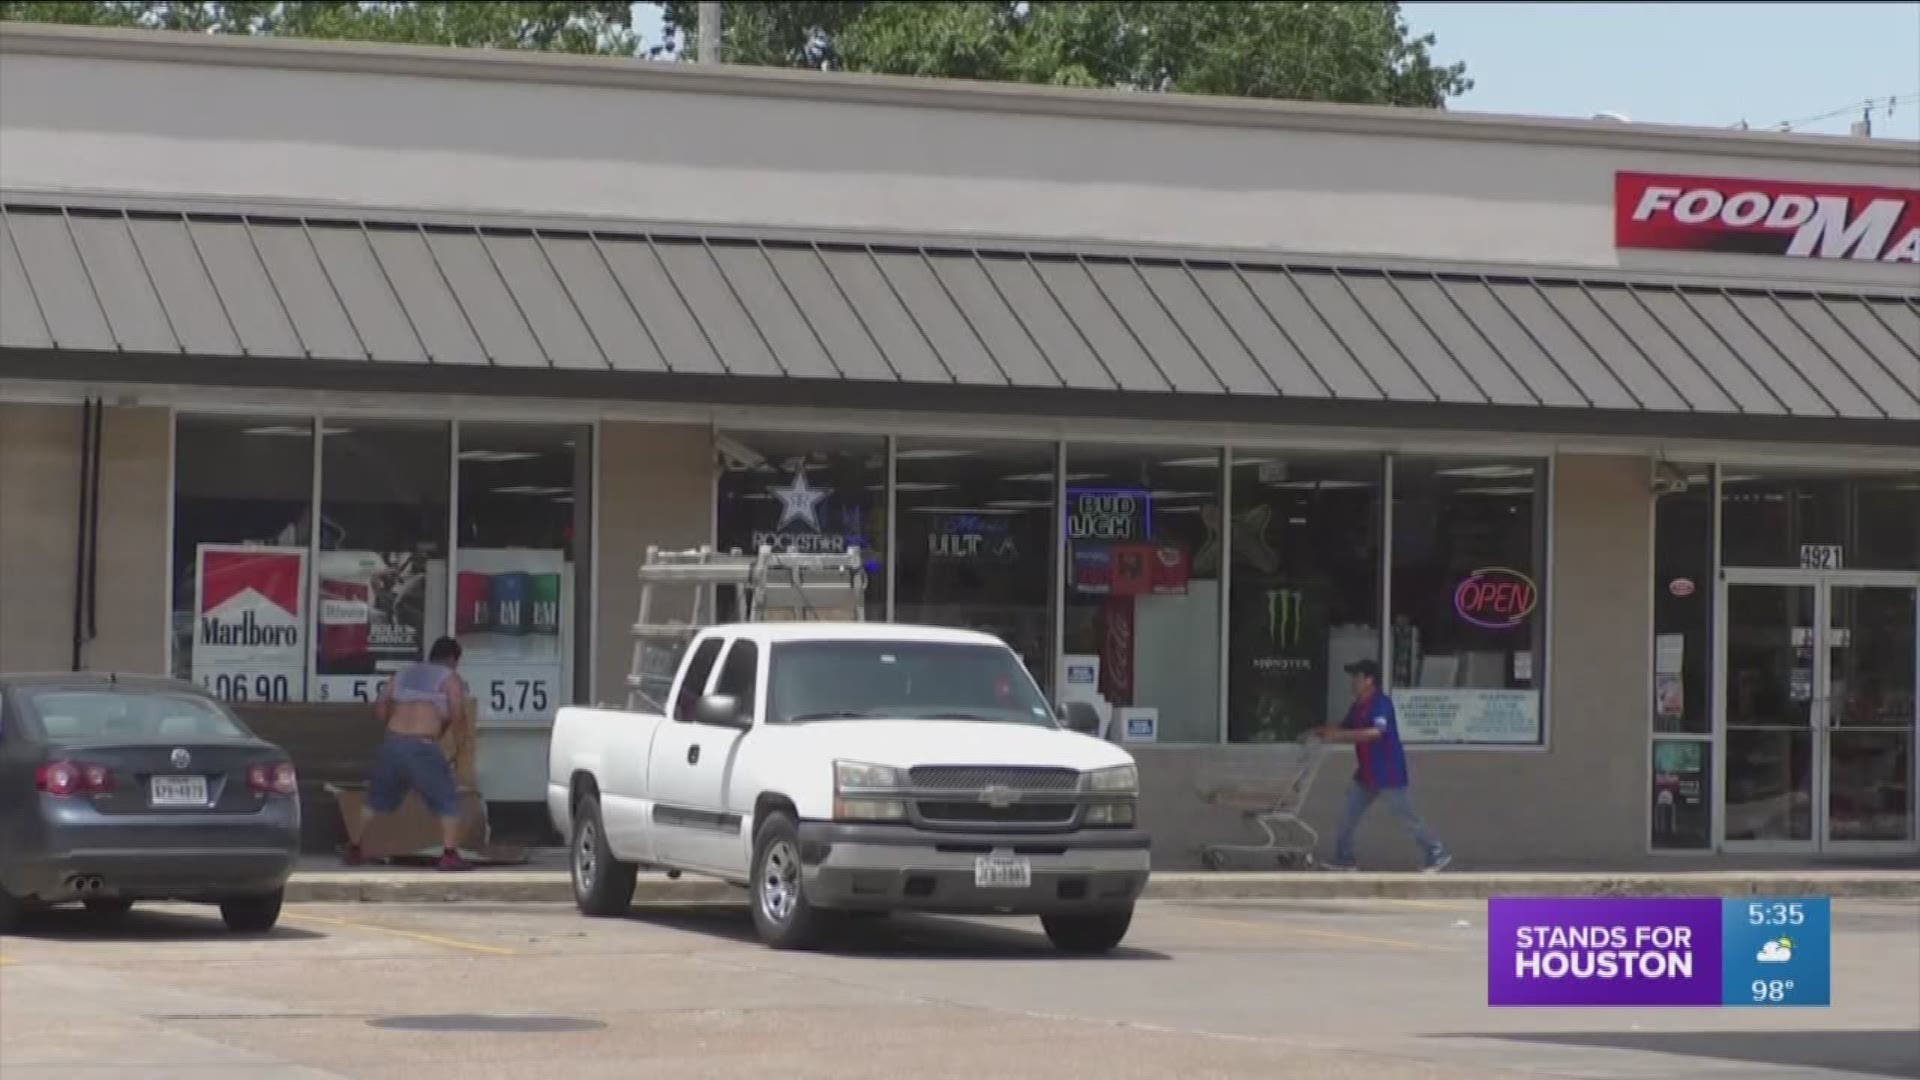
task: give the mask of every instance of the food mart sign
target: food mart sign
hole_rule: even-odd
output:
[[[1920,189],[1622,172],[1615,177],[1615,247],[1920,264]]]

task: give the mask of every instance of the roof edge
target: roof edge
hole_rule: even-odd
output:
[[[482,79],[667,92],[779,97],[893,106],[1408,137],[1675,152],[1884,167],[1920,167],[1920,142],[1538,117],[1198,95],[1131,93],[1022,84],[651,61],[554,53],[227,35],[0,21],[0,53],[459,79]]]
[[[1208,246],[1010,234],[872,230],[619,218],[603,216],[416,209],[307,201],[185,195],[176,197],[97,190],[82,191],[0,188],[0,204],[90,210],[293,218],[487,229],[610,233],[778,243],[993,250],[1043,255],[1270,265],[1309,269],[1529,278],[1587,284],[1652,285],[1864,297],[1920,302],[1920,290],[1877,283],[1795,280],[1728,274],[1717,275],[1559,263],[1493,263],[1373,254]]]
[[[1156,418],[1181,423],[1301,425],[1437,435],[1496,431],[1517,436],[1733,440],[1806,445],[1845,445],[1903,451],[1920,444],[1920,419],[1816,417],[1535,406],[1054,389],[1008,386],[938,384],[939,394],[930,395],[926,384],[715,375],[620,372],[450,364],[374,363],[289,357],[211,357],[194,354],[68,351],[49,348],[0,346],[0,368],[19,380],[105,383],[136,387],[250,388],[301,392],[350,390],[371,394],[463,394],[488,398],[715,407],[784,408],[805,401],[810,407],[929,416],[1072,417],[1114,421],[1138,416],[1143,402],[1152,402]]]

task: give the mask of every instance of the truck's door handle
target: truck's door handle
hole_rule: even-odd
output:
[[[689,747],[687,754],[687,762],[690,764],[697,764],[700,754],[700,746],[696,744]]]

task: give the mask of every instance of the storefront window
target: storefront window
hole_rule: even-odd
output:
[[[1216,572],[1223,550],[1231,550],[1228,686],[1228,732],[1232,742],[1292,741],[1317,724],[1339,722],[1351,701],[1345,666],[1357,660],[1380,658],[1382,461],[1379,455],[1290,455],[1238,450],[1233,454],[1232,517],[1205,516],[1207,537],[1195,559],[1195,577]]]
[[[463,646],[462,673],[478,701],[482,722],[550,721],[559,707],[573,699],[575,640],[586,515],[585,499],[588,432],[584,428],[507,424],[461,424],[459,431],[458,467],[459,487],[453,632]]]
[[[764,546],[780,551],[835,554],[853,548],[861,550],[868,578],[866,600],[867,618],[880,622],[886,615],[886,438],[807,433],[726,432],[721,438],[721,471],[718,490],[717,547],[752,554]]]
[[[310,611],[308,563],[314,462],[313,424],[305,419],[180,416],[176,428],[174,519],[172,545],[172,671],[230,702],[299,701],[306,699]]]
[[[1732,567],[1904,570],[1920,569],[1920,472],[1847,474],[1727,468],[1722,479],[1723,564]]]
[[[1089,681],[1068,681],[1061,697],[1091,700],[1104,722],[1124,740],[1170,743],[1219,742],[1219,561],[1198,573],[1193,561],[1213,536],[1220,519],[1221,456],[1218,452],[1069,445],[1066,454],[1064,668]]]
[[[897,515],[896,621],[969,628],[996,634],[1018,651],[1041,686],[1052,686],[1055,517],[1056,456],[1054,443],[947,442],[903,439],[898,443],[895,467]]]
[[[1475,744],[1538,744],[1542,739],[1540,688],[1546,614],[1540,583],[1544,566],[1545,467],[1531,459],[1473,460],[1396,458],[1393,464],[1391,655],[1387,666],[1405,740],[1410,743]]]
[[[1662,465],[1659,479],[1665,481],[1655,501],[1653,684],[1651,690],[1651,727],[1656,736],[1651,745],[1649,828],[1654,850],[1698,850],[1711,846],[1712,707],[1713,589],[1713,478],[1710,466]]]
[[[426,647],[446,630],[448,518],[451,448],[448,424],[352,421],[331,422],[322,438],[321,513],[318,531],[315,676],[310,697],[316,701],[371,702],[390,673],[425,656]]]

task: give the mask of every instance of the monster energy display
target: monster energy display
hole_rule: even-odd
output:
[[[1289,741],[1324,720],[1326,688],[1324,668],[1327,651],[1326,607],[1320,585],[1293,579],[1249,580],[1243,577],[1235,579],[1231,592],[1229,715],[1230,736],[1235,741]]]

